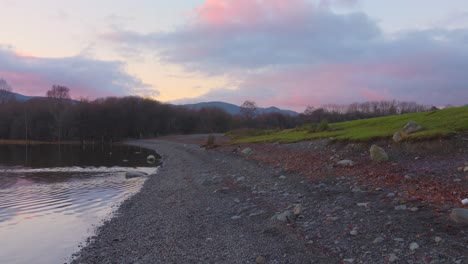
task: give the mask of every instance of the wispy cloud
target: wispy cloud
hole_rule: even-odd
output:
[[[123,62],[115,61],[103,61],[81,56],[61,58],[42,58],[27,54],[16,52],[10,47],[0,46],[0,76],[13,85],[15,91],[31,95],[43,95],[52,85],[57,84],[68,86],[71,90],[72,96],[76,98],[83,97],[88,97],[93,98],[105,96],[115,96],[128,95],[142,92],[146,93],[151,90],[153,96],[155,91],[149,88],[151,87],[144,83],[139,79],[127,73]]]
[[[101,37],[120,47],[153,51],[164,62],[183,66],[188,71],[197,71],[207,74],[226,74],[240,83],[236,90],[228,89],[219,89],[210,92],[198,99],[238,101],[242,98],[254,99],[263,104],[275,104],[293,107],[302,107],[308,104],[335,103],[380,99],[414,100],[421,103],[436,104],[465,104],[468,97],[468,76],[464,71],[468,66],[468,29],[442,29],[410,30],[389,36],[383,33],[376,21],[361,12],[335,13],[330,5],[355,5],[358,1],[321,1],[314,3],[304,0],[207,0],[203,5],[194,10],[191,22],[172,31],[166,32],[139,33],[134,31],[116,30]]]

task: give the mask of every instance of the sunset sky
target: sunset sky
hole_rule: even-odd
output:
[[[463,105],[468,103],[468,1],[464,0],[235,0],[92,0],[0,0],[0,77],[8,81],[16,92],[29,95],[43,95],[54,83],[70,87],[73,98],[135,95],[148,96],[161,101],[179,103],[209,101],[224,101],[240,105],[244,100],[255,100],[259,106],[276,106],[302,112],[307,105],[316,106],[330,103],[343,104],[373,100],[402,100],[435,105]]]

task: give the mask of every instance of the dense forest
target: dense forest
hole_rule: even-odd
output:
[[[427,111],[428,107],[412,103],[389,101],[358,103],[346,106],[334,105],[328,105],[318,108],[309,107],[302,113],[296,116],[285,115],[280,113],[256,114],[256,102],[246,101],[241,107],[241,113],[237,115],[231,115],[218,108],[203,108],[196,111],[179,106],[159,102],[151,99],[132,96],[128,97],[110,97],[93,100],[71,100],[70,91],[67,87],[55,85],[46,93],[46,97],[35,98],[25,101],[16,101],[12,95],[10,87],[5,85],[6,82],[0,79],[4,88],[0,88],[0,139],[7,140],[64,141],[100,141],[104,142],[117,141],[130,138],[141,138],[172,134],[208,133],[223,132],[239,128],[278,129],[294,128],[305,124],[318,123],[324,120],[335,122],[388,115],[410,112]]]

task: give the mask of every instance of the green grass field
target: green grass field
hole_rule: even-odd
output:
[[[426,139],[449,135],[449,134],[464,131],[468,131],[468,107],[458,107],[430,112],[425,112],[374,118],[351,121],[339,123],[334,123],[329,125],[330,131],[314,133],[310,133],[306,130],[293,129],[276,132],[268,132],[263,135],[247,137],[243,137],[235,139],[234,143],[248,143],[275,142],[288,143],[320,138],[331,138],[335,140],[366,141],[384,138],[391,138],[394,132],[402,129],[408,121],[412,120],[423,126],[422,130],[409,135],[409,139]]]

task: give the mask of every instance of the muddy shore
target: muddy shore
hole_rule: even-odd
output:
[[[156,150],[164,157],[164,165],[155,176],[150,177],[140,193],[123,203],[116,216],[99,228],[98,233],[77,255],[73,263],[468,263],[468,227],[451,222],[448,216],[453,208],[462,206],[457,199],[468,194],[468,174],[456,170],[468,160],[468,154],[463,148],[424,156],[413,150],[389,149],[393,160],[380,164],[369,163],[366,145],[350,144],[332,145],[319,141],[280,145],[276,144],[262,144],[224,147],[207,150],[200,148],[196,138],[173,137],[162,140],[137,141],[132,144]],[[352,159],[355,166],[343,168],[335,165],[339,159]],[[252,148],[248,155],[241,154],[238,149]]]

